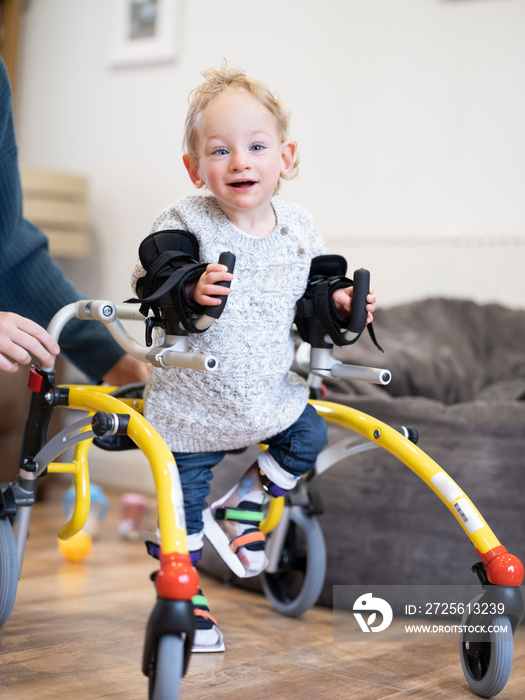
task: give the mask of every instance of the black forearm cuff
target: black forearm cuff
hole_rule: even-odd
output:
[[[338,289],[352,286],[352,280],[346,277],[346,260],[340,255],[323,255],[313,258],[308,282],[304,296],[297,302],[295,322],[301,337],[305,342],[311,342],[311,321],[321,325],[334,343],[338,345],[348,344],[341,331],[348,323],[348,318],[342,317],[338,312],[333,297],[334,292]]]
[[[140,310],[146,317],[150,310],[158,317],[163,316],[162,310],[173,310],[182,326],[189,332],[203,332],[196,328],[193,322],[193,315],[203,313],[203,307],[195,303],[188,294],[187,289],[195,284],[206,269],[206,263],[198,263],[199,247],[197,239],[190,232],[182,230],[165,230],[150,234],[140,245],[139,256],[146,274],[138,280],[136,286],[137,298],[128,300],[132,303],[141,303]]]

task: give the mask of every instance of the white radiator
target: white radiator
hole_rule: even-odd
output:
[[[415,234],[370,233],[345,235],[340,232],[329,232],[325,234],[329,252],[342,254],[348,262],[348,275],[352,276],[353,270],[362,267],[370,269],[372,285],[375,289],[381,307],[387,307],[406,302],[439,296],[467,299],[481,303],[496,302],[511,308],[525,308],[525,234],[437,234],[433,233]]]

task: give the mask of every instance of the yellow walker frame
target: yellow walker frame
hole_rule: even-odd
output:
[[[389,452],[407,466],[438,496],[455,518],[473,545],[478,556],[488,568],[490,584],[519,586],[523,579],[523,567],[519,559],[507,552],[472,501],[453,479],[431,458],[416,445],[388,425],[353,408],[330,402],[313,400],[312,404],[325,421],[343,427],[361,435]],[[68,386],[70,399],[67,407],[92,413],[99,411],[125,413],[130,417],[128,434],[146,456],[152,469],[158,500],[160,543],[164,553],[186,554],[185,529],[178,524],[185,519],[181,514],[182,492],[173,490],[173,477],[176,466],[171,452],[162,439],[142,416],[142,400],[116,398],[110,395],[112,387]],[[68,539],[84,527],[90,508],[88,454],[93,438],[88,438],[77,444],[73,463],[54,462],[47,465],[50,473],[73,473],[76,499],[71,519],[59,530],[59,538]],[[267,534],[274,529],[280,519],[284,503],[284,497],[271,499],[267,515],[260,527]]]
[[[158,501],[160,541],[160,569],[154,578],[158,599],[147,626],[142,671],[150,677],[150,689],[155,700],[178,696],[165,694],[165,688],[176,685],[187,669],[193,636],[193,611],[191,599],[198,591],[198,575],[192,564],[186,546],[186,534],[182,492],[173,455],[163,440],[142,415],[142,399],[115,398],[108,387],[72,386],[56,387],[50,371],[31,368],[28,384],[34,395],[25,437],[26,451],[22,456],[19,479],[14,486],[3,490],[3,509],[0,526],[11,520],[18,549],[18,566],[21,567],[30,511],[34,501],[30,497],[33,486],[44,471],[73,474],[76,499],[71,519],[59,530],[59,538],[67,539],[83,528],[90,509],[90,495],[87,453],[94,437],[106,434],[128,435],[146,457],[152,469]],[[455,481],[433,460],[412,442],[387,424],[352,408],[320,400],[312,400],[312,404],[327,422],[346,428],[388,451],[418,475],[449,509],[472,543],[486,570],[487,585],[508,589],[520,587],[524,576],[523,564],[503,547],[472,502]],[[140,349],[119,325],[116,307],[109,302],[80,302],[65,315],[100,320],[108,324],[111,331],[124,348],[145,360],[163,366],[168,361],[184,366],[210,370],[213,365],[209,357],[189,356],[179,347]],[[74,461],[67,463],[39,460],[53,440],[41,446],[46,427],[32,437],[32,425],[38,424],[38,416],[59,405],[91,414],[70,436],[66,428],[58,454],[76,444]],[[272,500],[261,529],[268,534],[278,525],[284,505],[283,497]],[[0,625],[9,618],[15,595],[0,613]],[[0,561],[1,574],[12,576],[4,562]],[[165,639],[178,643],[175,647],[163,645]],[[124,317],[137,318],[127,308]]]

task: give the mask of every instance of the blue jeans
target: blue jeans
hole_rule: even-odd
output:
[[[269,452],[283,469],[295,476],[300,476],[309,472],[314,468],[318,454],[327,443],[327,429],[323,418],[308,404],[298,420],[288,428],[271,438],[263,441],[268,447]],[[202,531],[203,527],[202,512],[207,506],[206,499],[209,494],[213,468],[225,457],[226,452],[174,453],[183,491],[187,533],[192,534]]]

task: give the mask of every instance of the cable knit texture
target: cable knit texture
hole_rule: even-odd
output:
[[[145,392],[145,415],[174,452],[220,451],[239,448],[264,440],[284,430],[297,420],[306,405],[308,391],[305,382],[291,370],[294,348],[291,332],[296,303],[305,290],[312,258],[325,253],[325,245],[309,213],[302,207],[275,198],[271,201],[278,221],[275,229],[263,239],[249,236],[233,225],[224,214],[213,196],[184,197],[162,212],[155,221],[151,230],[182,229],[192,232],[199,241],[201,262],[216,262],[223,251],[233,251],[237,259],[229,297],[222,315],[206,333],[190,335],[189,351],[215,354],[220,367],[214,372],[180,369],[154,369]],[[145,272],[139,262],[132,276],[132,287]]]

